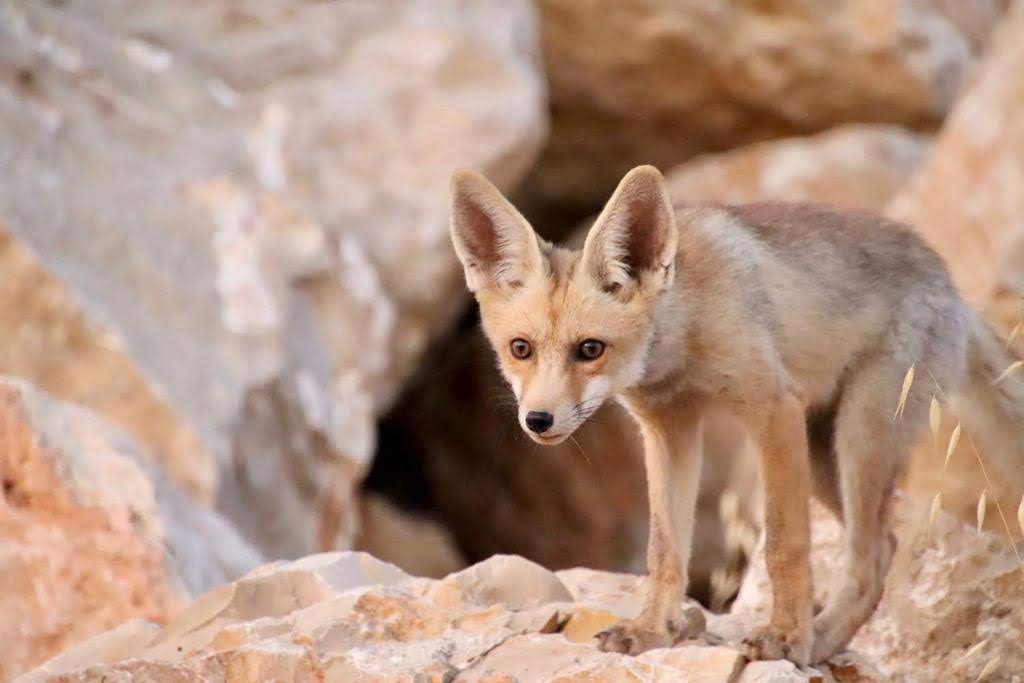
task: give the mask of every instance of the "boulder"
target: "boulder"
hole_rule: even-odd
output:
[[[264,553],[293,558],[321,548],[350,547],[359,524],[354,489],[374,451],[376,415],[387,408],[424,348],[467,299],[447,231],[447,182],[453,168],[479,167],[507,190],[526,172],[545,134],[544,83],[539,73],[533,7],[525,0],[468,6],[455,0],[430,3],[307,3],[291,7],[251,1],[227,5],[209,0],[173,8],[157,0],[0,4],[0,71],[11,76],[0,108],[0,221],[7,237],[33,254],[39,266],[67,288],[23,314],[20,305],[2,314],[20,336],[0,342],[3,371],[28,377],[61,396],[78,398],[133,433],[189,490],[216,503]],[[33,339],[44,339],[52,355],[25,354]],[[13,297],[28,287],[5,281]],[[45,278],[27,265],[34,281]]]
[[[0,639],[6,644],[0,664],[0,679],[6,680],[75,643],[133,618],[163,624],[193,596],[234,578],[264,560],[221,518],[160,474],[125,433],[78,406],[57,401],[19,380],[0,377],[0,533]]]
[[[840,681],[831,672],[836,665],[861,676],[863,683],[879,680],[868,665],[846,660],[802,671],[786,661],[748,664],[734,647],[695,640],[635,657],[598,652],[595,639],[596,625],[570,639],[567,628],[581,614],[605,613],[613,619],[637,614],[640,600],[638,578],[577,569],[557,574],[516,556],[496,557],[440,580],[416,579],[365,554],[343,552],[270,565],[204,596],[161,630],[134,621],[66,652],[18,680],[22,683],[142,679],[156,681],[196,680],[379,681],[682,681],[692,683],[730,683],[736,681]]]
[[[1020,190],[1024,171],[1024,11],[1019,6],[1008,14],[975,78],[956,105],[938,135],[928,161],[913,177],[907,188],[894,199],[887,211],[889,216],[912,224],[948,262],[956,284],[967,299],[977,306],[987,306],[1000,287],[1016,287],[1018,295],[1024,291],[1019,285],[1024,265],[1020,249],[1024,235],[1024,193]]]
[[[1024,668],[1024,652],[1019,645],[1024,637],[1024,568],[1004,534],[977,532],[950,515],[940,512],[929,527],[929,506],[898,495],[893,520],[898,547],[878,610],[851,642],[851,648],[873,663],[881,672],[895,682],[954,680],[975,681],[989,665],[987,680],[1011,682]],[[735,634],[756,618],[763,618],[771,604],[762,546],[755,555],[730,616],[712,617],[711,626],[726,635]],[[813,512],[813,570],[818,601],[823,600],[832,579],[842,571],[842,527],[826,510],[815,504]]]
[[[805,0],[782,3],[707,3],[696,0],[660,0],[624,5],[614,0],[543,0],[539,3],[544,59],[550,85],[552,130],[549,144],[528,183],[528,194],[537,204],[573,203],[591,210],[606,197],[627,169],[644,162],[668,169],[699,153],[725,150],[765,139],[807,134],[854,122],[896,123],[927,130],[941,122],[970,73],[976,57],[1007,4],[1005,0],[978,0],[967,4],[940,0],[852,0],[829,4]]]
[[[879,211],[905,186],[907,179],[926,158],[929,148],[929,137],[898,126],[857,124],[843,126],[815,135],[763,142],[717,154],[704,155],[676,167],[667,176],[672,198],[678,202],[711,201],[729,203],[740,203],[763,200],[810,201],[831,204],[842,208]]]

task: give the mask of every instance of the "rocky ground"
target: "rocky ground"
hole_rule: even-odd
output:
[[[9,676],[44,654],[56,656],[20,681],[191,680],[464,681],[542,680],[820,681],[938,680],[950,670],[974,677],[995,661],[990,680],[1011,680],[1010,672],[1024,670],[1024,570],[1002,536],[971,529],[943,513],[929,525],[926,510],[901,497],[895,516],[900,545],[879,611],[853,642],[853,651],[812,669],[798,670],[787,662],[747,663],[732,646],[763,614],[770,597],[761,556],[757,553],[730,615],[707,614],[708,637],[634,658],[598,652],[593,635],[616,620],[639,612],[642,582],[637,576],[582,569],[551,571],[518,556],[499,555],[440,579],[418,578],[364,553],[336,552],[262,565],[238,580],[216,586],[189,604],[187,592],[243,568],[226,564],[249,552],[224,519],[183,499],[170,485],[147,477],[145,460],[127,435],[80,408],[53,399],[17,380],[0,381],[0,458],[6,503],[0,511],[0,527],[7,536],[2,568],[7,650],[0,669]],[[815,571],[821,600],[838,566],[840,527],[823,510],[815,511]],[[110,631],[73,645],[94,631],[112,627]]]
[[[503,405],[508,396],[479,331],[447,235],[447,183],[453,168],[477,167],[513,196],[546,237],[572,239],[628,166],[655,162],[666,172],[675,201],[813,200],[876,212],[910,222],[946,259],[960,290],[1024,354],[1024,29],[1024,4],[1007,0],[846,0],[840,3],[565,0],[292,3],[198,0],[174,9],[157,0],[0,1],[0,641],[0,680],[250,679],[844,681],[1018,680],[1022,672],[1022,576],[1008,542],[1024,483],[1015,434],[973,433],[944,461],[944,446],[925,443],[914,453],[898,516],[900,549],[880,611],[852,644],[855,654],[802,673],[783,663],[745,663],[729,645],[763,611],[767,594],[757,549],[759,500],[753,452],[732,453],[714,438],[730,424],[710,428],[692,573],[694,592],[720,608],[739,591],[732,615],[706,617],[717,638],[630,658],[596,652],[591,635],[612,620],[636,610],[635,576],[598,570],[642,571],[646,522],[645,483],[634,429],[621,411],[604,409],[564,446],[541,450],[522,439]],[[838,527],[818,513],[818,592],[835,569]],[[956,407],[943,402],[938,441],[943,445],[958,422]],[[928,501],[941,492],[941,509],[928,531]]]

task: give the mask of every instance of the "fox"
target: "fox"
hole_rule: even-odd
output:
[[[620,621],[597,635],[599,649],[633,655],[698,636],[702,625],[683,610],[703,453],[704,422],[721,415],[739,424],[757,447],[763,505],[765,556],[773,600],[768,622],[750,629],[739,645],[748,659],[787,659],[799,665],[823,661],[843,649],[876,609],[896,547],[889,520],[893,495],[936,391],[966,397],[965,405],[984,406],[1004,433],[1020,433],[1024,410],[1024,384],[1015,378],[992,384],[1012,358],[978,314],[960,298],[942,259],[911,228],[873,214],[808,203],[673,204],[663,175],[653,166],[639,166],[626,174],[589,230],[580,250],[558,247],[541,238],[508,199],[478,171],[462,170],[451,176],[450,235],[468,287],[478,303],[482,327],[518,405],[518,424],[539,445],[561,444],[608,400],[622,404],[638,425],[644,453],[650,518],[642,609],[637,617]],[[844,524],[843,573],[834,580],[819,611],[813,603],[809,502],[813,495]],[[911,366],[928,376],[900,392]]]

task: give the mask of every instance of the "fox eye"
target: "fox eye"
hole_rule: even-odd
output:
[[[604,342],[594,339],[587,339],[580,343],[576,350],[576,356],[578,360],[589,361],[599,358],[603,353],[606,346]]]
[[[525,339],[517,338],[510,341],[510,350],[513,357],[522,361],[531,355],[532,351],[531,345]]]

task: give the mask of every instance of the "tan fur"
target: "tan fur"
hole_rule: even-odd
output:
[[[895,545],[887,529],[890,496],[938,381],[945,391],[982,384],[977,366],[1002,363],[976,316],[961,302],[940,259],[906,228],[867,214],[845,213],[806,204],[671,206],[659,172],[642,166],[626,176],[593,227],[581,253],[548,246],[480,175],[462,172],[453,179],[454,206],[473,205],[476,219],[469,223],[453,212],[452,236],[481,308],[484,329],[520,402],[520,422],[529,411],[550,411],[555,422],[545,434],[527,433],[541,444],[565,440],[606,398],[617,398],[637,420],[643,438],[650,496],[649,582],[642,614],[601,634],[603,649],[634,653],[671,643],[693,632],[681,615],[701,458],[701,426],[704,416],[725,414],[741,422],[760,447],[765,503],[766,557],[775,600],[770,622],[744,641],[752,658],[788,658],[799,663],[824,659],[843,647],[875,609]],[[846,523],[846,566],[821,613],[812,620],[808,497],[813,492]],[[892,419],[904,375],[913,362],[921,369],[899,420]],[[585,338],[608,344],[600,359],[582,362],[572,351]],[[1019,390],[1004,389],[1002,424],[1009,425],[1022,410],[1008,407]],[[524,361],[510,355],[509,342],[516,338],[528,340],[534,353]],[[504,247],[475,251],[472,244],[500,244]]]

